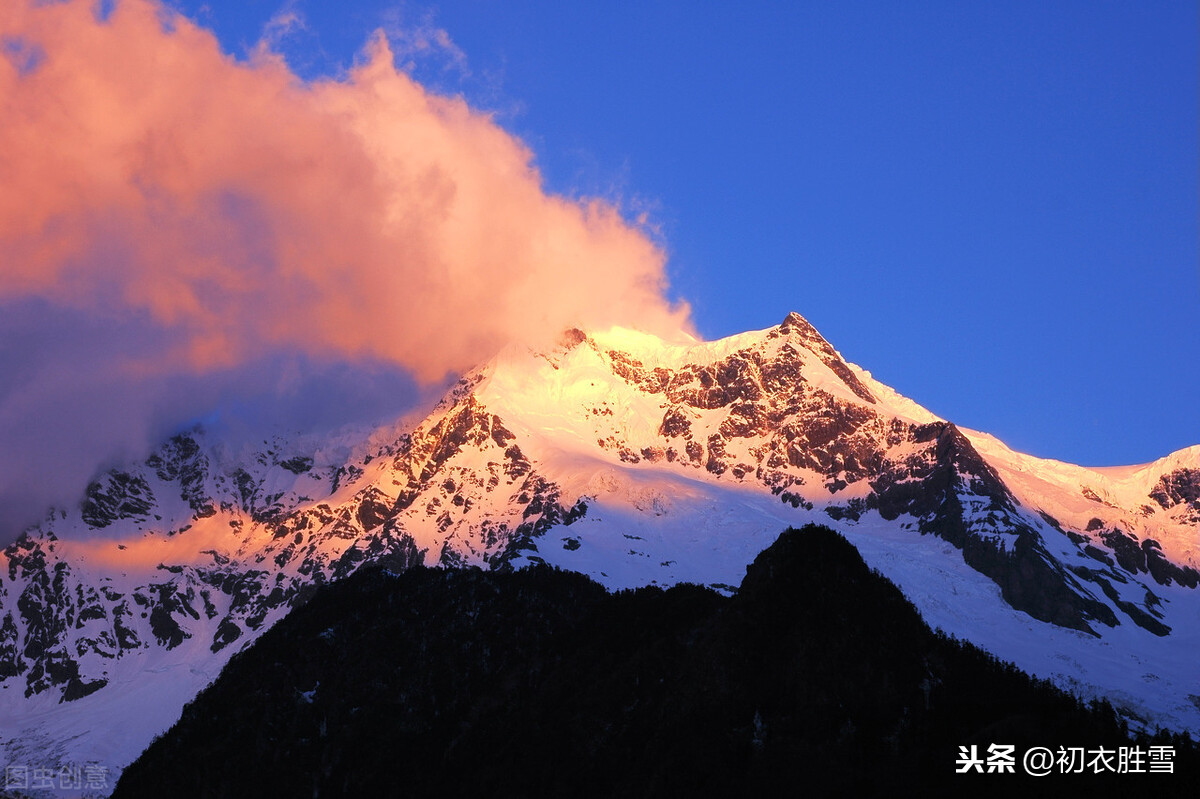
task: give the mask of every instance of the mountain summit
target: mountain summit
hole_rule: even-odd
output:
[[[329,440],[268,440],[256,451],[234,454],[199,430],[175,436],[144,461],[105,474],[90,485],[78,508],[55,511],[0,555],[0,742],[13,762],[37,750],[54,763],[102,762],[115,771],[133,759],[230,657],[322,585],[373,561],[399,572],[419,563],[509,569],[542,562],[589,575],[609,588],[696,582],[732,592],[750,562],[786,527],[817,521],[837,528],[937,626],[1086,696],[1105,696],[1134,721],[1200,730],[1192,662],[1199,621],[1200,446],[1134,468],[1090,469],[1015,453],[993,438],[939,418],[847,362],[803,317],[792,312],[779,326],[710,342],[671,343],[634,330],[569,331],[551,351],[510,347],[457,382],[427,418],[411,429]]]

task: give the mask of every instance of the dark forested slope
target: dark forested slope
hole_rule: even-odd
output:
[[[1109,706],[1088,707],[978,650],[932,633],[896,588],[866,567],[855,549],[832,530],[811,526],[786,532],[751,565],[738,593],[729,599],[696,585],[610,594],[581,575],[539,568],[515,572],[414,568],[400,575],[368,568],[325,588],[231,661],[219,679],[186,708],[180,721],[123,773],[117,796],[229,796],[472,795],[580,796],[749,795],[753,792],[875,795],[900,790],[998,792],[1069,787],[1180,794],[1200,773],[1190,741],[1177,737],[1173,774],[1071,775],[1033,780],[1022,775],[1020,753],[1030,746],[1133,746]],[[1017,774],[954,774],[960,746],[1015,745]]]

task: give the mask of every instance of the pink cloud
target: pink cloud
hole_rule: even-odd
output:
[[[40,56],[0,58],[0,265],[0,300],[36,296],[85,309],[100,306],[147,314],[160,325],[182,333],[182,349],[161,355],[200,370],[231,366],[274,350],[296,350],[319,356],[380,359],[400,363],[429,381],[473,365],[511,339],[542,340],[569,326],[628,324],[664,332],[686,326],[686,311],[664,301],[664,253],[603,201],[579,202],[546,194],[528,148],[460,99],[433,96],[396,68],[382,32],[370,41],[364,62],[344,80],[304,83],[264,46],[247,64],[223,55],[213,35],[149,0],[122,0],[106,21],[98,21],[89,2],[43,3],[19,0],[0,11],[0,37]]]

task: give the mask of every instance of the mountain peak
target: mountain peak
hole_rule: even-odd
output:
[[[791,310],[779,326],[782,332],[789,332],[793,328],[798,328],[802,329],[806,327],[811,328],[810,323],[797,312]]]
[[[797,312],[791,311],[777,328],[778,334],[791,335],[797,335],[807,348],[818,354],[827,354],[841,360],[840,356],[823,336],[816,329],[812,324]]]
[[[872,404],[876,403],[877,399],[849,368],[843,358],[823,336],[803,317],[798,313],[793,311],[788,314],[780,325],[768,334],[768,339],[782,335],[795,340],[815,355],[860,398]]]

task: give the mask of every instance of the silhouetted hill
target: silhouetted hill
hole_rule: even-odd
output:
[[[325,588],[231,661],[219,679],[184,709],[182,719],[125,771],[115,796],[544,796],[887,795],[1079,790],[1166,795],[1194,784],[1198,758],[1189,740],[1177,737],[1176,774],[1072,775],[1035,780],[1021,775],[1020,755],[1028,745],[1129,747],[1133,743],[1108,705],[1087,706],[978,650],[932,633],[896,588],[866,567],[856,550],[834,531],[812,525],[786,532],[749,567],[739,592],[731,598],[691,585],[610,593],[581,575],[542,567],[514,572],[414,568],[400,575],[368,568]],[[959,745],[1016,744],[1017,775],[955,774]]]

